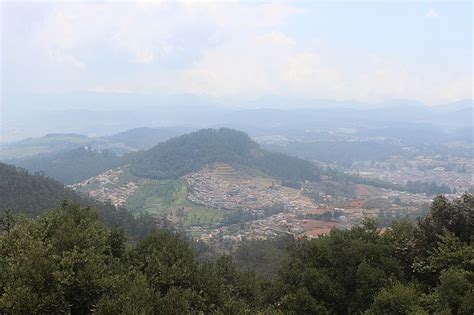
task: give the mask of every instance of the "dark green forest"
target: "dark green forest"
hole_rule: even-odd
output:
[[[163,229],[156,229],[138,241],[131,240],[121,228],[104,226],[94,208],[67,203],[39,217],[30,218],[7,211],[0,218],[0,312],[11,314],[197,314],[398,314],[472,314],[474,310],[474,248],[472,243],[474,226],[474,197],[467,194],[451,202],[443,197],[436,197],[427,216],[414,223],[407,220],[395,221],[389,229],[382,231],[374,220],[367,220],[349,230],[333,230],[329,235],[315,239],[283,239],[271,241],[246,243],[232,256],[224,255],[198,261],[192,244],[178,233]]]
[[[131,169],[134,174],[138,176],[158,179],[177,178],[188,173],[199,170],[207,165],[218,162],[223,162],[238,166],[242,166],[258,170],[273,177],[290,181],[319,180],[320,170],[314,165],[308,161],[280,153],[269,152],[261,149],[257,143],[251,140],[249,136],[243,132],[230,129],[222,128],[220,129],[204,129],[188,134],[173,138],[150,149],[137,158]]]

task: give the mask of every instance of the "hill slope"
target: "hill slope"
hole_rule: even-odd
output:
[[[120,157],[108,150],[100,151],[92,150],[86,147],[79,148],[50,155],[36,156],[23,159],[19,159],[8,161],[15,165],[26,169],[32,172],[43,172],[49,176],[66,184],[73,184],[94,176],[106,170],[117,167],[123,164],[126,159]]]
[[[236,166],[241,166],[255,169],[275,178],[292,181],[313,180],[319,180],[319,169],[310,162],[283,154],[265,151],[244,132],[222,128],[220,129],[204,129],[174,138],[158,145],[143,153],[132,165],[131,171],[138,176],[158,179],[177,178],[191,172],[199,170],[205,166],[219,162],[224,162]]]
[[[44,211],[56,207],[64,200],[80,201],[81,197],[73,191],[66,188],[60,183],[52,179],[39,175],[30,175],[27,171],[8,164],[0,163],[0,195],[0,213],[9,208],[17,212],[23,212],[32,215],[41,215]]]
[[[16,142],[7,144],[2,144],[0,147],[0,158],[3,160],[7,160],[15,158],[22,158],[34,156],[40,154],[50,154],[73,149],[87,145],[96,144],[94,145],[104,144],[104,141],[92,139],[85,135],[75,134],[49,134],[38,138],[30,138]]]
[[[104,224],[110,227],[119,226],[129,233],[134,236],[141,237],[154,228],[161,222],[147,215],[136,218],[122,207],[117,209],[112,205],[99,202],[81,195],[71,190],[55,180],[38,174],[31,175],[25,170],[0,162],[0,214],[9,209],[17,213],[23,213],[30,216],[36,216],[44,214],[48,210],[55,208],[66,200],[69,202],[79,203],[83,206],[88,206],[96,208],[99,217]]]
[[[183,130],[180,128],[156,128],[140,127],[142,128],[137,128],[118,133],[105,138],[114,142],[121,143],[129,147],[139,149],[141,150],[150,148],[163,141],[165,141],[173,137],[183,134]]]

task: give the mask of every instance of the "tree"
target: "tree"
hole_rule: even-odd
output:
[[[193,254],[184,239],[178,235],[167,231],[160,231],[156,230],[149,235],[137,244],[136,248],[130,253],[130,258],[132,262],[146,277],[152,291],[165,296],[172,286],[185,287],[191,287],[194,283],[197,267]]]
[[[125,252],[126,239],[127,240],[124,230],[120,228],[116,227],[114,227],[109,231],[108,240],[111,251],[112,256],[116,258],[122,258]]]
[[[66,314],[148,314],[152,313],[181,314],[211,313],[220,314],[338,314],[355,313],[378,314],[472,314],[474,310],[474,249],[471,243],[472,235],[465,234],[472,210],[470,195],[451,202],[439,199],[425,220],[414,224],[406,220],[394,221],[388,230],[382,231],[373,220],[366,220],[349,230],[334,230],[328,235],[313,240],[291,238],[259,243],[255,241],[244,245],[237,253],[238,264],[228,255],[220,255],[209,260],[196,260],[195,254],[204,249],[193,249],[186,238],[169,230],[155,230],[137,243],[130,240],[121,228],[107,228],[99,219],[98,213],[93,209],[66,202],[60,207],[34,219],[7,212],[0,217],[0,309],[0,313],[15,314],[43,313]],[[265,261],[273,261],[279,254],[286,257],[275,263],[281,265],[277,275],[260,281],[253,270],[264,268],[251,260],[254,252]],[[428,226],[435,229],[433,245],[425,243],[432,236]],[[286,250],[276,250],[280,246],[286,246]],[[274,273],[279,268],[271,265]]]
[[[100,281],[108,274],[107,261],[108,246],[105,227],[98,222],[97,214],[89,208],[81,208],[77,204],[65,206],[49,213],[37,221],[26,219],[15,227],[13,231],[2,236],[0,243],[4,278],[2,278],[2,286],[4,291],[0,300],[0,308],[13,313],[32,313],[39,312],[62,313],[87,313],[97,301],[102,291]]]
[[[369,310],[365,313],[369,314],[391,314],[395,315],[416,314],[428,314],[428,312],[423,309],[420,297],[421,294],[414,285],[405,285],[398,282],[386,288],[384,288],[375,296],[374,301]]]
[[[460,269],[451,268],[442,272],[440,279],[440,284],[436,291],[438,291],[441,303],[449,307],[453,314],[474,314],[474,272]]]
[[[445,197],[440,196],[435,198],[431,205],[429,214],[418,222],[415,232],[415,237],[417,241],[417,246],[425,253],[434,246],[435,246],[438,240],[438,235],[443,234],[445,230],[452,233],[462,241],[469,243],[474,232],[474,196],[465,193],[462,197],[450,203]]]

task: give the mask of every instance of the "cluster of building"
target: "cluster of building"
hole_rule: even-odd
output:
[[[388,190],[360,184],[354,185],[355,195],[333,194],[324,193],[317,202],[308,197],[308,189],[318,189],[318,185],[305,184],[301,190],[283,186],[274,179],[250,173],[244,170],[237,170],[229,164],[217,163],[200,171],[184,175],[182,180],[187,186],[187,199],[194,204],[223,211],[227,214],[242,212],[254,216],[236,223],[229,223],[221,221],[210,224],[198,224],[187,227],[186,230],[200,240],[212,243],[237,244],[243,240],[264,239],[283,234],[312,238],[329,232],[334,228],[349,228],[367,217],[380,217],[381,211],[390,216],[402,216],[419,213],[420,207],[431,203],[431,197],[421,194],[413,194],[405,192]],[[70,186],[74,189],[86,193],[97,200],[110,202],[116,206],[123,206],[129,198],[143,182],[130,174],[128,167],[120,167],[105,172],[95,177]],[[365,176],[377,174],[381,177],[385,174],[391,174],[393,177],[383,178],[394,182],[403,181],[399,174],[404,174],[411,180],[419,179],[427,182],[430,177],[411,172],[436,172],[437,183],[447,171],[439,168],[431,170],[427,167],[421,167],[419,163],[429,163],[433,166],[433,161],[416,159],[417,166],[408,166],[406,160],[400,168],[386,168],[382,165],[365,171],[370,173]],[[464,188],[472,184],[472,178],[468,179],[457,175],[455,184]],[[265,212],[264,209],[276,209],[272,212]],[[466,176],[471,174],[469,168]]]
[[[97,200],[104,202],[109,202],[117,207],[124,205],[127,200],[135,191],[138,187],[138,180],[131,178],[127,167],[121,167],[109,170],[94,177],[75,184],[70,186],[74,190],[84,193]]]
[[[460,193],[474,189],[474,182],[472,174],[474,173],[474,160],[470,159],[455,157],[449,157],[443,161],[439,156],[418,156],[411,160],[398,156],[392,156],[389,160],[376,163],[368,167],[360,165],[355,169],[361,176],[374,177],[397,184],[405,184],[409,181],[436,182],[439,185],[446,185],[451,189]]]
[[[210,228],[203,226],[191,226],[188,231],[199,235],[198,239],[207,242],[218,242],[237,243],[243,240],[265,239],[283,234],[288,234],[299,236],[316,237],[321,234],[328,233],[332,228],[342,226],[339,222],[333,221],[309,219],[305,217],[306,213],[321,214],[329,208],[323,208],[304,194],[302,190],[282,186],[274,180],[261,176],[246,175],[244,172],[235,170],[232,166],[224,164],[217,164],[211,167],[207,167],[200,171],[186,175],[184,179],[188,186],[188,200],[200,205],[229,212],[240,210],[250,213],[261,214],[262,209],[283,204],[285,211],[247,222]]]
[[[191,227],[190,230],[201,234],[197,239],[205,242],[218,243],[224,242],[235,245],[244,240],[262,240],[285,234],[292,235],[296,237],[300,237],[315,238],[321,235],[330,233],[333,228],[348,228],[347,224],[339,222],[338,220],[326,220],[306,219],[303,213],[279,213],[269,217],[245,223],[238,226],[222,226],[218,228],[208,229],[204,227]]]
[[[317,205],[309,198],[301,194],[300,190],[281,186],[272,179],[261,176],[249,176],[239,171],[236,171],[232,166],[225,164],[217,164],[211,167],[207,167],[200,171],[186,175],[184,178],[188,186],[188,198],[191,202],[211,208],[233,210],[240,209],[246,211],[257,211],[277,205],[281,205],[291,212],[300,211],[304,209],[317,208]]]

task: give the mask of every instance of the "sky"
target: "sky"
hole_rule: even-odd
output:
[[[223,100],[249,100],[270,95],[304,99],[352,100],[362,102],[380,102],[396,99],[409,99],[432,105],[472,98],[473,84],[473,10],[471,1],[430,2],[380,1],[359,2],[351,1],[279,1],[273,2],[219,1],[211,2],[189,1],[178,2],[160,1],[112,2],[108,1],[86,2],[31,2],[5,1],[1,3],[2,18],[1,29],[1,89],[3,106],[9,106],[11,98],[20,95],[52,95],[66,93],[167,94],[188,94]]]

